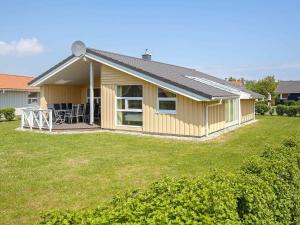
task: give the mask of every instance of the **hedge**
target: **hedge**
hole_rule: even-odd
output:
[[[285,105],[277,105],[276,107],[276,111],[277,115],[278,115],[282,116],[286,114],[288,116],[297,116],[298,113],[300,116],[300,105],[289,105],[291,106]]]
[[[15,109],[13,108],[4,108],[0,109],[0,121],[2,117],[3,118],[9,121],[13,120],[15,117]]]
[[[114,198],[112,202],[105,206],[92,209],[84,209],[76,211],[56,210],[43,213],[38,224],[56,225],[61,224],[181,224],[238,224],[242,225],[259,224],[300,224],[300,154],[299,141],[295,138],[284,139],[281,146],[274,148],[267,148],[261,156],[252,157],[246,161],[239,171],[234,174],[229,174],[223,171],[215,171],[209,176],[204,177],[173,179],[167,178],[154,183],[144,191],[134,191]]]

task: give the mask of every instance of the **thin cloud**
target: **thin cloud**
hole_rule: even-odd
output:
[[[44,52],[44,46],[40,43],[38,39],[33,37],[34,38],[23,38],[19,39],[21,40],[8,42],[0,41],[0,55],[6,56],[10,55],[15,56],[30,56],[37,55],[43,52]]]

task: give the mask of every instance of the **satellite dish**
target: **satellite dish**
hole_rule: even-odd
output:
[[[86,48],[85,44],[81,41],[76,41],[72,44],[71,48],[73,55],[77,56],[77,57],[85,54],[86,52]]]

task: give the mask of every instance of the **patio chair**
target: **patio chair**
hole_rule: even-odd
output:
[[[71,111],[66,113],[65,116],[65,121],[67,121],[69,123],[73,123],[73,119],[76,118],[76,122],[78,122],[78,115],[79,105],[77,104],[75,104],[72,106],[72,110]]]
[[[67,110],[67,104],[65,103],[61,103],[61,109],[63,110]]]
[[[84,113],[85,122],[89,122],[90,120],[90,105],[88,102],[85,106]]]
[[[100,118],[100,106],[97,102],[94,106],[94,120],[95,122],[99,122]]]
[[[72,103],[67,103],[67,109],[71,110],[72,108]]]
[[[65,118],[64,115],[63,115],[58,111],[54,109],[53,112],[54,110],[54,123],[57,124],[61,124],[65,122]]]
[[[53,103],[54,110],[60,110],[61,109],[61,105],[56,103],[54,105]]]
[[[78,108],[77,121],[77,123],[79,119],[81,116],[82,122],[85,122],[85,115],[84,117],[85,113],[84,108],[84,104],[80,104]]]

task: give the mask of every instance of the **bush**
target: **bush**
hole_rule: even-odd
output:
[[[270,109],[268,105],[266,103],[262,102],[257,102],[255,108],[256,113],[259,114],[263,115],[269,111]]]
[[[15,117],[15,109],[13,108],[2,108],[4,109],[0,109],[0,118],[3,117],[7,120],[10,121],[14,119]],[[4,116],[1,116],[2,115]]]
[[[298,106],[292,105],[294,106],[290,106],[286,107],[286,114],[291,117],[292,116],[297,116],[298,110]]]
[[[235,224],[239,225],[262,224],[299,224],[300,212],[300,158],[299,139],[292,137],[284,140],[281,146],[277,148],[270,148],[264,151],[262,155],[250,158],[235,175],[216,172],[209,176],[191,179],[186,178],[178,179],[166,179],[154,183],[144,191],[134,191],[121,196],[116,196],[111,203],[104,207],[74,211],[50,211],[43,214],[40,223],[49,225],[60,224],[204,224]]]
[[[286,113],[287,106],[283,105],[277,105],[276,107],[276,111],[277,115],[282,116]]]
[[[284,104],[288,106],[292,106],[297,104],[298,103],[294,100],[289,100],[284,103]]]

